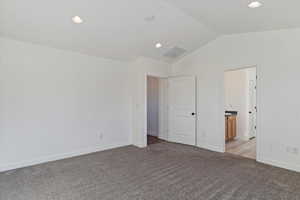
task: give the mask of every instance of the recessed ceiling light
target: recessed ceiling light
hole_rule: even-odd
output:
[[[249,8],[257,8],[262,6],[262,3],[257,1],[253,1],[255,2],[252,2],[249,4],[248,5]]]
[[[73,18],[72,16],[72,21],[77,24],[79,24],[83,22],[83,20],[78,16],[74,16]]]
[[[143,19],[147,22],[151,22],[155,20],[155,16],[153,14],[152,16],[148,16]]]
[[[160,43],[158,43],[154,46],[157,48],[161,48],[162,46],[162,44]]]

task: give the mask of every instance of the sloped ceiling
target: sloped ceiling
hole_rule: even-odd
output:
[[[165,0],[168,2],[178,7],[188,14],[220,34],[229,34],[264,31],[281,29],[296,28],[300,27],[300,0],[190,0],[186,1],[178,0]],[[258,1],[262,3],[262,7],[254,9],[249,9],[248,4],[254,1]]]
[[[286,1],[272,0],[264,0],[264,7],[254,10],[247,9],[248,0],[228,0],[224,1],[216,0],[190,0],[186,1],[178,0],[91,0],[80,1],[60,0],[43,1],[31,0],[22,1],[17,0],[0,0],[0,35],[6,37],[29,42],[106,58],[122,60],[131,60],[141,56],[148,57],[169,62],[176,60],[163,56],[172,48],[177,47],[187,50],[186,55],[222,34],[226,34],[284,28],[298,27],[300,23],[300,15],[296,12],[300,5],[298,1],[289,0],[289,6],[284,5]],[[70,19],[76,15],[80,16],[85,21],[81,24],[74,24]],[[159,49],[154,48],[157,42],[161,42],[164,46]]]

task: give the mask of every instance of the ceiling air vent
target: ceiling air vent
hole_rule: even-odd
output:
[[[177,48],[176,46],[172,48],[167,51],[164,55],[166,57],[173,59],[177,58],[183,55],[186,51],[185,49],[178,47]]]

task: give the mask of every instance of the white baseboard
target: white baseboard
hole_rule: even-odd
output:
[[[280,161],[278,161],[270,159],[262,158],[261,156],[257,155],[257,162],[258,162],[269,165],[285,169],[293,171],[300,172],[300,165],[296,165]],[[224,151],[221,147],[205,144],[207,145],[202,145],[198,147],[213,151],[217,152],[224,153]]]
[[[16,169],[35,165],[49,162],[64,159],[78,156],[97,152],[111,149],[130,145],[130,143],[124,142],[125,143],[120,142],[122,143],[117,143],[99,147],[91,147],[79,150],[72,152],[55,155],[43,157],[41,158],[24,161],[16,163],[11,163],[3,165],[0,165],[0,172],[2,172]],[[288,163],[283,162],[270,159],[260,158],[258,158],[257,161],[266,164],[286,169],[298,172],[300,172],[300,165],[295,165]],[[223,149],[221,147],[210,145],[201,145],[200,148],[202,148],[217,152],[224,153]]]
[[[283,162],[270,159],[260,158],[256,160],[258,161],[258,162],[270,165],[281,168],[287,169],[293,171],[300,172],[300,165],[295,165],[288,163]]]
[[[159,139],[167,141],[169,139],[165,136],[163,136],[159,135],[158,137]]]
[[[224,149],[222,147],[218,146],[211,145],[207,144],[203,145],[199,145],[198,147],[212,151],[222,153],[224,153]]]
[[[78,156],[97,152],[115,148],[131,145],[127,142],[119,142],[121,143],[117,143],[103,146],[98,146],[90,147],[79,150],[78,150],[71,152],[54,155],[48,156],[43,157],[35,159],[23,161],[15,163],[10,163],[2,165],[0,165],[0,172],[17,169],[20,168],[31,166],[48,162],[64,159]]]
[[[147,146],[148,145],[140,144],[133,144],[133,146],[140,148],[146,148]]]
[[[245,141],[249,141],[249,137],[247,136],[239,136],[235,138],[241,140]]]

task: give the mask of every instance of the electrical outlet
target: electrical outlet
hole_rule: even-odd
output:
[[[269,153],[271,154],[273,151],[273,145],[272,144],[268,144],[266,147],[268,148],[266,148]]]
[[[299,149],[295,147],[292,148],[292,152],[294,155],[298,155],[299,153]]]
[[[299,149],[297,147],[293,147],[289,146],[286,148],[286,152],[290,154],[297,155],[299,155]]]
[[[202,133],[202,137],[205,138],[206,138],[206,133],[203,129],[201,132]]]
[[[293,154],[293,150],[292,147],[288,146],[286,149],[286,152],[290,154]]]
[[[99,139],[102,140],[103,140],[103,133],[100,133],[99,135]]]

